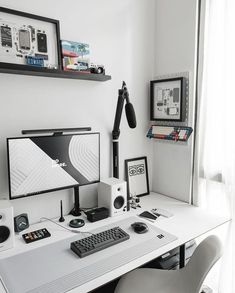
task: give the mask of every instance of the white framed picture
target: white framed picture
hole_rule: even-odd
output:
[[[143,196],[149,194],[149,187],[148,172],[147,161],[147,157],[139,157],[137,158],[136,158],[125,160],[125,169],[126,173],[127,187],[128,197],[130,198],[134,196]]]

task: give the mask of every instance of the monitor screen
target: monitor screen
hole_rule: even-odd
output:
[[[100,178],[100,137],[99,133],[85,133],[81,134],[54,136],[40,136],[11,138],[7,138],[8,165],[9,177],[9,187],[10,199],[14,199],[27,196],[78,186],[99,182]]]

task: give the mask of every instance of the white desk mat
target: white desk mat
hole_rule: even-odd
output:
[[[155,250],[162,246],[167,244],[177,239],[176,237],[148,223],[149,232],[142,234],[138,234],[134,232],[130,226],[135,221],[143,221],[136,217],[131,217],[124,220],[113,223],[94,230],[89,231],[96,233],[118,226],[120,227],[130,235],[130,239],[80,259],[75,253],[70,250],[70,243],[84,237],[79,234],[71,238],[53,243],[30,251],[1,260],[0,267],[0,275],[9,293],[63,293],[68,291],[107,273],[121,266]],[[158,239],[158,234],[163,234],[164,238]]]

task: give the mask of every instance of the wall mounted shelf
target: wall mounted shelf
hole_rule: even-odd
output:
[[[183,126],[162,126],[152,125],[149,129],[147,135],[148,138],[153,138],[163,140],[169,140],[177,142],[179,141],[184,142],[186,142],[189,138],[193,130],[191,127]]]
[[[60,70],[41,68],[14,64],[14,68],[11,68],[8,63],[1,63],[0,72],[1,73],[13,74],[24,75],[37,76],[41,76],[55,78],[77,79],[81,80],[102,81],[106,81],[111,80],[111,76],[109,75],[97,74],[87,73],[73,72]]]

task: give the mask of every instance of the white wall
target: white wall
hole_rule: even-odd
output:
[[[197,0],[156,0],[155,21],[156,32],[155,33],[155,68],[154,75],[157,76],[189,71],[190,72],[189,85],[189,121],[188,125],[193,127],[194,111],[194,94],[195,72],[196,29],[197,11]],[[184,201],[190,201],[192,165],[193,134],[187,144],[181,143],[158,141],[154,141],[153,174],[153,190],[160,193],[177,198]]]
[[[105,65],[107,74],[112,75],[112,80],[104,83],[85,81],[56,79],[50,78],[0,74],[0,166],[0,197],[8,197],[6,147],[5,138],[19,136],[22,129],[34,129],[68,127],[91,126],[94,131],[101,131],[101,179],[111,175],[111,142],[110,138],[116,106],[118,89],[122,85],[122,80],[126,81],[136,112],[138,127],[134,130],[129,129],[124,115],[121,125],[120,148],[120,175],[123,179],[124,159],[147,155],[149,159],[150,175],[151,171],[152,144],[145,137],[149,122],[148,107],[148,95],[149,81],[152,77],[154,46],[154,0],[98,0],[71,0],[67,2],[52,0],[33,1],[29,0],[0,0],[0,6],[11,8],[60,20],[61,30],[61,38],[77,41],[83,41],[90,44],[92,60]],[[67,190],[24,199],[12,200],[16,214],[27,212],[32,223],[44,216],[54,217],[59,215],[59,200],[63,198],[66,212],[72,207],[72,190]],[[95,186],[81,188],[81,200],[82,206],[92,206],[96,204],[97,196]]]

